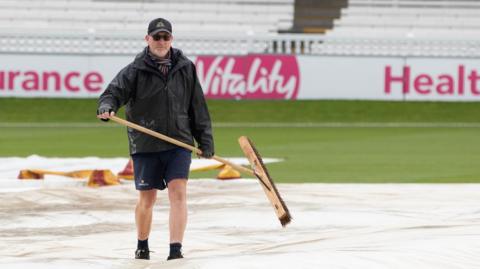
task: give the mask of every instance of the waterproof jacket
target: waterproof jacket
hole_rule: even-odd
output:
[[[147,128],[194,146],[194,138],[197,142],[199,147],[203,151],[214,152],[214,147],[210,117],[202,89],[199,83],[195,66],[190,60],[186,58],[180,50],[171,48],[172,66],[167,76],[163,75],[149,56],[147,48],[137,55],[134,61],[122,69],[111,82],[98,100],[98,109],[110,109],[116,112],[121,106],[125,105],[126,119]],[[130,128],[127,129],[131,154],[146,152],[157,152],[171,149],[177,146]]]

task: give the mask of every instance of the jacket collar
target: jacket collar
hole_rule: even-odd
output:
[[[148,54],[148,45],[143,51],[137,54],[133,63],[134,67],[138,68],[138,69],[156,73],[160,73],[157,68],[155,64]],[[181,50],[172,47],[170,51],[172,59],[172,68],[169,72],[169,76],[183,67],[188,64],[189,60],[186,58]]]

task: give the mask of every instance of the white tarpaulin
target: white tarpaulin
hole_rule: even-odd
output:
[[[137,194],[131,181],[117,186],[97,188],[63,184],[74,180],[45,180],[48,184],[36,185],[10,177],[5,174],[9,167],[15,167],[13,161],[6,167],[2,157],[0,195],[0,268],[27,268],[32,269],[55,268],[214,268],[330,268],[380,269],[391,268],[429,268],[433,269],[480,268],[480,184],[276,184],[291,212],[294,221],[285,228],[281,227],[258,182],[253,179],[223,181],[217,180],[189,180],[189,221],[184,242],[185,259],[165,262],[168,250],[168,199],[165,192],[159,193],[154,215],[153,229],[149,241],[152,252],[150,261],[133,260],[136,243],[134,212]],[[119,170],[125,163],[113,158],[111,164],[104,167]],[[25,167],[25,158],[17,158]],[[99,161],[93,158],[92,166]],[[17,186],[22,181],[23,187]]]

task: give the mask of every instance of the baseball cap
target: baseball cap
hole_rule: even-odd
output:
[[[165,19],[161,18],[158,18],[151,21],[148,26],[148,35],[154,35],[159,32],[167,32],[170,34],[172,34],[172,26],[170,22]]]

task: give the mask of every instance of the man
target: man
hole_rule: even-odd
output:
[[[214,154],[214,148],[210,117],[202,89],[199,83],[194,64],[184,56],[181,51],[172,47],[173,33],[171,23],[161,17],[150,22],[145,39],[148,45],[132,62],[121,70],[111,82],[98,101],[97,118],[106,121],[122,106],[126,105],[126,119],[191,145],[196,140],[204,158],[211,158]],[[134,166],[135,185],[140,194],[135,211],[138,241],[135,259],[149,259],[148,238],[151,230],[153,206],[156,200],[157,190],[168,188],[168,195],[170,203],[169,225],[170,235],[170,253],[167,260],[183,258],[181,248],[187,221],[186,186],[191,160],[191,152],[132,129],[128,128],[129,147]]]

